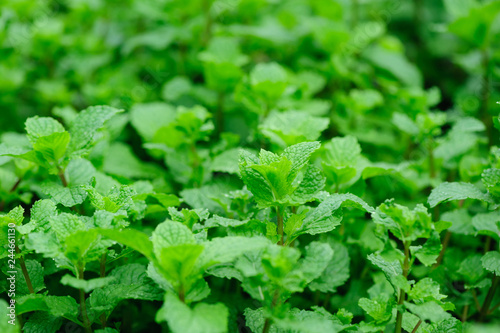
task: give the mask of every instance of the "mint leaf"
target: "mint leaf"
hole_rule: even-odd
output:
[[[82,289],[87,293],[97,288],[101,288],[109,284],[116,279],[110,276],[101,278],[97,278],[86,280],[79,279],[67,274],[62,277],[60,282],[61,284],[70,286],[77,289]]]
[[[118,113],[123,111],[121,110],[107,106],[92,106],[80,112],[73,121],[69,131],[71,135],[71,140],[69,144],[68,151],[70,154],[86,148],[90,144],[98,129],[102,128],[105,122]]]
[[[38,139],[52,135],[56,133],[61,133],[65,132],[63,125],[56,120],[50,117],[40,117],[36,116],[34,117],[28,118],[25,124],[25,128],[29,139],[34,146],[38,140]]]
[[[182,333],[187,331],[194,333],[224,333],[228,332],[228,320],[229,312],[225,305],[218,303],[214,304],[198,303],[195,307],[191,308],[183,303],[173,294],[167,293],[162,307],[158,312],[156,316],[157,322],[161,322],[166,321],[173,333]]]
[[[485,269],[489,271],[494,273],[495,275],[500,276],[500,253],[496,251],[490,251],[485,254],[481,259],[482,264]]]
[[[431,208],[436,206],[440,203],[454,200],[473,199],[479,200],[487,202],[492,202],[489,196],[483,193],[477,188],[473,184],[460,182],[458,183],[454,183],[444,182],[437,187],[433,189],[428,199],[428,203]]]

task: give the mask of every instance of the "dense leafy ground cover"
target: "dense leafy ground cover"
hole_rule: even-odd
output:
[[[500,332],[500,156],[499,139],[500,21],[500,1],[296,0],[285,1],[257,0],[124,0],[3,0],[0,6],[0,295],[0,332],[122,332],[233,333],[411,332],[415,333]]]

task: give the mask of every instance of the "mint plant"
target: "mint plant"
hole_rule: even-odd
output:
[[[3,0],[0,19],[0,333],[39,332],[307,333],[330,332],[461,333],[498,332],[500,323],[500,217],[499,80],[500,7],[497,1],[346,1],[316,0],[274,1],[246,0],[126,1],[124,6],[111,1],[37,1]]]

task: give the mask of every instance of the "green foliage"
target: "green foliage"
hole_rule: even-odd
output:
[[[500,72],[500,3],[492,0],[397,1],[387,0],[342,1],[338,0],[266,1],[262,0],[110,1],[49,1],[3,0],[0,18],[0,332],[74,332],[273,333],[365,332],[457,333],[500,332],[500,141],[499,92]]]

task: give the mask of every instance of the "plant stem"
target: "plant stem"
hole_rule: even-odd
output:
[[[100,277],[103,278],[105,277],[106,273],[106,263],[107,253],[103,253],[102,257],[101,255],[100,266]],[[106,314],[107,313],[102,313],[100,317],[101,324],[103,329],[106,328],[107,323]]]
[[[181,283],[178,289],[178,295],[180,300],[184,303],[185,303],[185,292],[184,287]]]
[[[68,187],[68,183],[65,177],[64,172],[61,168],[59,168],[59,172],[58,175],[64,187]]]
[[[92,333],[91,324],[89,320],[86,305],[85,291],[82,289],[79,290],[80,300],[80,310],[82,315],[82,319],[86,333]],[[84,280],[84,265],[81,263],[79,263],[78,268],[78,279]]]
[[[26,281],[27,286],[30,293],[33,294],[35,293],[32,284],[31,280],[26,267],[24,259],[18,246],[16,244],[15,249],[16,253],[20,255],[19,258],[19,260],[23,275]]]
[[[202,45],[206,46],[208,43],[210,39],[212,31],[213,19],[210,10],[212,4],[212,0],[203,0],[202,4],[203,6],[203,11],[205,14],[205,24],[203,34]]]
[[[271,323],[271,318],[266,318],[264,325],[263,332],[261,333],[268,333],[270,329]],[[277,288],[274,294],[271,306],[271,308],[274,308],[277,304],[279,296],[279,291]]]
[[[480,116],[484,124],[485,124],[489,148],[494,144],[493,127],[492,118],[488,112],[488,103],[490,95],[490,83],[489,79],[490,65],[490,57],[487,48],[486,48],[481,51],[483,71],[481,90],[480,94],[481,98],[480,103]]]
[[[277,229],[278,233],[280,236],[280,241],[279,239],[278,245],[284,245],[284,227],[282,210],[280,206],[277,206],[276,208],[277,220]]]
[[[433,265],[432,269],[434,269],[438,267],[441,263],[443,259],[445,252],[449,244],[451,237],[452,233],[449,231],[447,231],[443,240],[442,247],[442,248],[438,257],[435,264]]]
[[[270,329],[271,321],[269,318],[266,318],[265,325],[264,323],[263,333],[268,333]]]
[[[106,265],[107,253],[103,253],[101,257],[100,264],[100,277],[105,277],[106,269]]]
[[[416,333],[418,329],[422,322],[422,320],[420,319],[415,326],[411,333]]]
[[[18,187],[20,184],[22,180],[22,178],[20,177],[9,191],[9,193],[13,193]],[[5,201],[4,199],[1,203],[0,201],[0,213],[5,207]]]
[[[429,157],[428,155],[429,163],[429,175],[432,179],[436,178],[436,173],[435,162],[433,145],[433,141],[431,139],[428,144],[428,151]]]
[[[481,306],[480,317],[480,321],[483,321],[488,314],[490,306],[496,291],[498,285],[500,281],[500,277],[496,275],[494,275],[492,279],[492,283],[490,288],[485,299],[482,308]]]
[[[409,271],[409,252],[410,242],[406,241],[405,243],[404,241],[404,250],[405,256],[403,266],[403,275],[406,279],[407,278]],[[403,313],[398,310],[397,314],[396,321],[395,333],[401,333],[402,331],[402,325]],[[398,305],[402,305],[404,303],[405,299],[405,291],[401,288],[398,301]]]
[[[465,305],[462,313],[461,319],[462,323],[465,323],[467,319],[469,307],[469,305]]]
[[[475,305],[477,311],[480,312],[481,308],[479,301],[477,297],[476,291],[474,289],[470,289],[471,291],[471,293],[473,297]]]
[[[215,118],[216,124],[216,137],[219,138],[221,134],[224,130],[224,108],[225,94],[222,90],[221,92],[218,92],[217,106],[216,115],[216,120]]]
[[[352,16],[351,27],[354,28],[357,26],[359,19],[359,0],[352,0],[352,4],[351,6],[352,12]]]
[[[490,247],[491,247],[491,243],[492,239],[490,236],[486,236],[486,237],[483,250],[483,254],[484,254],[489,251]]]

